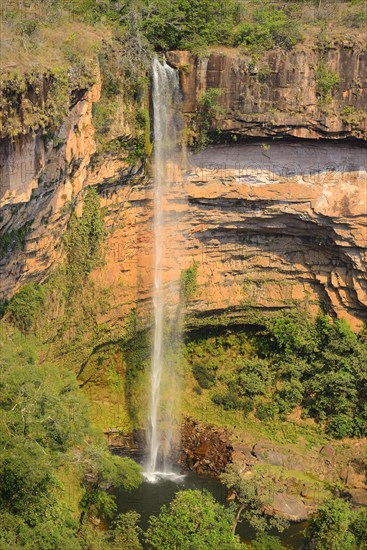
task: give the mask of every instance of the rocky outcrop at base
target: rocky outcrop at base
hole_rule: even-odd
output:
[[[258,487],[265,493],[269,502],[263,510],[270,515],[278,515],[293,522],[304,521],[328,498],[332,495],[332,488],[343,485],[345,489],[337,494],[350,501],[355,506],[364,506],[367,498],[367,489],[364,468],[364,457],[366,445],[364,441],[334,442],[320,447],[316,445],[306,451],[295,450],[293,445],[280,445],[267,441],[259,441],[253,445],[248,442],[238,440],[238,433],[235,441],[232,433],[224,428],[187,418],[182,426],[181,447],[181,460],[189,469],[201,474],[220,475],[230,462],[236,464],[243,477],[249,479],[255,476]]]
[[[232,456],[233,448],[230,439],[230,433],[224,428],[220,428],[213,425],[200,423],[187,417],[183,425],[181,435],[181,449],[182,451],[181,460],[189,469],[194,471],[199,474],[207,474],[218,475],[224,471],[228,463],[232,461]]]

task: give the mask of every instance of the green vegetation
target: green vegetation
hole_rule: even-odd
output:
[[[109,548],[107,535],[94,528],[91,520],[97,515],[116,515],[114,497],[106,491],[110,487],[122,487],[127,490],[137,487],[141,481],[140,469],[133,461],[110,455],[105,445],[93,431],[89,420],[88,405],[76,382],[75,376],[68,370],[57,368],[43,359],[44,351],[34,337],[22,335],[19,331],[2,322],[0,334],[1,357],[0,362],[0,410],[2,421],[0,427],[0,547],[5,548],[37,548],[41,550],[90,548],[85,538],[100,540],[102,548]],[[68,500],[68,491],[71,485],[78,496],[74,503]],[[74,473],[65,478],[67,469]],[[123,524],[123,517],[115,526]]]
[[[197,289],[197,284],[198,264],[195,262],[192,266],[182,271],[181,276],[181,291],[183,298],[186,302],[190,300],[194,295]]]
[[[321,59],[317,68],[316,73],[317,90],[319,101],[324,105],[328,105],[331,103],[332,97],[333,92],[337,89],[340,80],[339,76],[336,72],[329,69],[325,61]]]
[[[349,503],[341,499],[336,499],[326,503],[320,507],[317,513],[311,520],[307,532],[310,547],[319,550],[323,550],[327,548],[332,548],[336,550],[363,550],[367,548],[367,515],[366,510],[353,511]]]
[[[192,370],[194,376],[198,383],[201,388],[206,389],[210,388],[214,385],[216,380],[215,373],[206,365],[194,364]]]
[[[240,5],[237,0],[230,0],[224,3],[220,0],[193,0],[189,2],[185,0],[177,0],[173,3],[166,0],[153,0],[143,11],[143,20],[142,29],[149,42],[153,44],[160,49],[165,50],[184,49],[199,50],[213,44],[231,44],[233,28],[238,16],[238,12]]]
[[[10,300],[5,309],[10,322],[21,331],[26,333],[31,331],[32,328],[37,317],[41,315],[45,299],[45,288],[38,284],[28,283]]]
[[[251,547],[255,550],[283,550],[287,548],[282,545],[280,540],[278,537],[266,534],[258,534],[255,539],[251,542]]]
[[[202,96],[199,100],[199,104],[193,125],[193,130],[188,133],[188,143],[193,146],[195,150],[200,151],[209,145],[214,142],[214,122],[218,120],[223,113],[223,111],[219,104],[220,90],[215,88],[209,88]]]
[[[276,48],[290,49],[303,39],[319,46],[320,35],[325,35],[325,12],[329,20],[329,26],[337,28],[329,43],[340,39],[339,25],[362,29],[366,15],[358,2],[345,2],[334,11],[313,0],[291,2],[273,1],[270,6],[255,0],[196,0],[189,2],[182,0],[171,2],[167,0],[133,1],[122,4],[113,0],[74,0],[66,3],[60,0],[50,2],[6,3],[2,13],[2,63],[5,69],[0,85],[1,103],[0,135],[13,137],[40,129],[44,136],[52,136],[65,118],[70,108],[98,79],[99,67],[102,84],[101,99],[94,104],[93,113],[98,148],[95,162],[100,155],[123,155],[132,165],[151,156],[149,116],[143,115],[149,111],[149,72],[153,53],[185,48],[200,56],[207,55],[208,48],[217,46],[240,47],[256,64],[262,52]],[[213,109],[216,99],[210,89],[202,100],[189,142],[199,149],[213,141],[212,122],[221,115],[219,109]],[[335,74],[323,65],[324,59],[317,70],[319,98],[326,105],[338,83]],[[255,77],[262,83],[270,76],[266,63]]]
[[[273,5],[269,7],[263,6],[254,10],[252,21],[243,21],[238,27],[235,37],[235,44],[243,46],[248,52],[257,54],[264,50],[269,50],[278,46],[287,49],[291,48],[300,41],[302,37],[298,21],[292,19],[288,13],[279,7]]]
[[[140,540],[143,533],[138,524],[140,517],[135,511],[130,511],[124,514],[120,514],[114,523],[113,528],[110,533],[109,543],[112,549],[119,550],[123,549],[126,550],[143,550]]]
[[[275,420],[286,420],[289,414],[297,408],[301,410],[303,418],[314,418],[327,433],[336,438],[351,437],[366,437],[367,431],[365,402],[367,345],[362,333],[358,335],[354,334],[343,320],[332,320],[321,313],[315,322],[301,316],[281,316],[267,320],[262,328],[248,333],[227,333],[221,336],[199,339],[187,344],[187,356],[194,377],[202,389],[208,390],[211,401],[226,411],[235,410],[242,411],[246,417],[255,409],[254,416],[265,423]]]
[[[40,129],[46,134],[51,134],[57,130],[69,112],[75,93],[90,88],[95,81],[95,70],[82,61],[72,72],[67,66],[49,69],[41,74],[35,71],[22,74],[10,72],[0,82],[1,103],[2,107],[0,121],[0,136],[13,138],[28,131],[33,132]],[[42,90],[47,90],[47,94],[43,94]]]
[[[18,229],[19,230],[14,230],[7,233],[2,233],[0,240],[0,261],[4,258],[10,253],[24,248],[26,237],[30,229],[31,223],[27,223]]]
[[[145,535],[138,526],[139,518],[133,511],[118,516],[111,488],[135,489],[141,481],[140,468],[129,459],[111,455],[96,425],[130,428],[140,425],[149,343],[146,332],[138,332],[138,319],[134,309],[117,327],[101,321],[109,316],[111,290],[102,290],[90,274],[104,263],[103,246],[106,234],[99,196],[93,187],[84,191],[82,216],[72,212],[63,242],[64,260],[43,284],[28,283],[7,302],[1,302],[0,350],[0,548],[14,550],[21,548],[47,550],[112,549],[141,550],[143,538],[149,548],[201,550],[213,547],[235,549],[241,547],[232,530],[244,518],[259,532],[252,548],[282,549],[279,539],[266,532],[274,528],[281,532],[285,525],[279,518],[264,516],[263,509],[268,502],[261,490],[268,473],[254,469],[253,479],[243,479],[235,467],[230,467],[221,479],[235,495],[235,502],[224,508],[205,492],[179,491],[172,503],[152,519]],[[311,2],[276,2],[270,7],[256,0],[175,0],[159,0],[126,2],[83,0],[45,0],[37,17],[9,1],[2,12],[2,60],[0,136],[14,139],[24,134],[37,132],[59,144],[55,135],[72,108],[98,80],[100,68],[102,84],[101,98],[93,106],[93,118],[97,133],[97,159],[99,155],[122,155],[132,167],[151,155],[149,100],[149,69],[153,53],[185,47],[202,58],[212,46],[239,46],[255,66],[263,52],[276,48],[291,49],[304,38],[318,41],[320,60],[315,72],[319,101],[327,107],[339,83],[339,76],[328,67],[326,53],[334,39],[321,33],[322,1],[311,19],[299,16]],[[185,346],[195,401],[190,393],[190,411],[194,416],[203,404],[211,403],[215,422],[227,423],[226,413],[256,429],[256,436],[279,437],[296,444],[303,437],[308,445],[324,438],[366,437],[367,433],[367,334],[354,334],[345,322],[320,314],[314,322],[301,316],[281,316],[265,320],[254,318],[241,331],[219,333],[225,317],[217,319],[217,335],[197,338]],[[310,522],[308,537],[311,548],[366,549],[366,513],[352,510],[347,502],[336,500],[326,503]],[[199,150],[216,141],[215,126],[222,115],[219,90],[210,87],[201,97],[188,144]],[[2,236],[0,259],[24,247],[30,223]],[[199,265],[195,263],[181,273],[182,295],[186,304],[196,296]],[[367,18],[358,1],[345,3],[345,16],[352,27],[361,29]],[[341,111],[341,119],[355,129],[364,116],[348,105]],[[261,84],[270,76],[270,65],[262,64],[256,77]],[[103,414],[90,419],[96,404],[103,402]],[[111,394],[123,413],[112,416]],[[253,282],[247,291],[260,289],[261,283]],[[297,412],[301,419],[292,423],[289,416]],[[294,477],[313,475],[292,471]],[[68,206],[72,210],[77,201],[74,196]],[[81,389],[91,392],[88,402]],[[72,499],[67,491],[73,485]]]
[[[86,191],[83,203],[83,212],[80,218],[73,214],[71,220],[69,228],[64,240],[66,251],[66,276],[72,285],[74,289],[78,289],[80,285],[94,268],[101,264],[102,260],[101,246],[104,238],[104,230],[103,221],[98,194],[93,187],[89,187]]]
[[[149,548],[159,550],[206,550],[213,547],[234,550],[241,548],[239,541],[232,531],[233,514],[218,503],[213,498],[208,492],[195,490],[179,491],[168,507],[163,506],[158,517],[151,516],[149,528],[146,534],[146,541]]]
[[[24,286],[13,297],[5,307],[5,317],[18,328],[24,332],[36,331],[37,327],[44,326],[49,338],[53,334],[53,324],[59,337],[70,329],[73,314],[78,313],[77,294],[79,299],[89,294],[89,302],[93,285],[88,282],[88,274],[102,263],[102,245],[105,233],[104,232],[103,219],[98,194],[94,188],[87,188],[84,198],[83,207],[83,212],[80,218],[72,214],[69,228],[64,237],[64,244],[66,255],[65,263],[59,267],[44,285],[29,283]],[[53,309],[58,313],[51,324],[42,316],[45,309],[50,314]],[[84,315],[92,321],[90,304],[84,303]],[[105,306],[106,298],[99,296],[99,304],[96,311]],[[72,348],[72,340],[68,342]],[[60,314],[63,310],[64,316]]]
[[[340,114],[341,118],[342,121],[346,124],[347,124],[351,125],[352,129],[356,129],[361,123],[364,119],[365,113],[354,108],[353,106],[347,105],[342,110]]]
[[[275,529],[281,532],[288,526],[288,522],[277,516],[269,516],[264,513],[264,507],[271,502],[269,491],[264,490],[264,476],[260,477],[253,477],[245,479],[241,474],[238,465],[230,464],[225,473],[221,474],[220,479],[235,496],[236,508],[236,513],[234,523],[234,530],[241,520],[247,520],[257,533],[263,533],[269,530]],[[274,481],[269,478],[267,482],[272,484],[274,489]]]
[[[119,389],[116,380],[121,380],[121,376],[116,375],[114,366],[115,358],[121,356],[123,343],[131,337],[134,330],[129,315],[126,319],[126,326],[114,330],[99,319],[109,311],[109,292],[90,279],[90,272],[103,264],[103,245],[105,232],[99,198],[94,188],[88,188],[84,194],[83,213],[79,218],[73,213],[62,243],[64,247],[64,261],[56,269],[44,284],[40,285],[31,283],[26,285],[7,303],[3,307],[3,317],[24,332],[36,334],[41,343],[47,343],[49,357],[59,365],[74,370],[82,387],[89,382],[94,383],[99,376],[99,389],[103,395],[110,389],[110,393],[119,394],[119,401],[123,404],[123,388]]]

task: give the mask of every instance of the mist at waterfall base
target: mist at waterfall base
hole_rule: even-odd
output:
[[[180,279],[175,268],[174,261],[179,255],[183,240],[177,229],[179,225],[176,213],[170,209],[170,196],[180,184],[179,177],[181,157],[178,143],[181,125],[180,117],[181,109],[181,97],[178,73],[165,62],[161,63],[155,57],[152,67],[152,93],[154,136],[154,207],[153,224],[154,246],[153,279],[153,313],[154,317],[148,426],[147,432],[148,444],[144,475],[149,482],[154,482],[163,477],[176,478],[179,474],[175,466],[178,461],[174,451],[178,448],[179,373],[182,326],[180,299]]]

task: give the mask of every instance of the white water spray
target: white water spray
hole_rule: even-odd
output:
[[[165,62],[161,63],[155,58],[153,62],[152,72],[153,88],[152,97],[154,121],[154,282],[153,296],[154,316],[154,332],[151,365],[151,387],[148,432],[148,459],[145,471],[146,479],[152,482],[163,476],[171,477],[175,475],[172,454],[174,417],[173,419],[175,387],[167,388],[167,382],[172,385],[174,378],[172,363],[173,350],[171,346],[179,345],[177,337],[172,337],[179,307],[179,288],[166,277],[169,268],[167,264],[167,239],[171,240],[170,244],[171,254],[174,228],[168,229],[171,215],[167,206],[169,199],[169,190],[174,182],[172,167],[178,167],[178,135],[180,127],[180,90],[178,73]],[[162,385],[165,385],[164,403],[162,403]],[[177,296],[172,296],[173,291]]]

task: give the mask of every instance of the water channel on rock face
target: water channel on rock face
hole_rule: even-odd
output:
[[[188,471],[181,475],[170,479],[166,477],[156,479],[155,483],[150,482],[145,480],[138,489],[131,492],[119,491],[115,493],[117,499],[118,513],[124,513],[130,510],[134,510],[140,514],[141,518],[140,526],[143,530],[147,529],[150,515],[158,515],[161,507],[170,503],[178,491],[189,489],[197,489],[201,491],[206,490],[210,492],[219,503],[226,504],[226,499],[228,492],[226,488],[219,480],[214,477],[205,475],[199,475],[192,471]],[[305,541],[303,532],[306,527],[306,522],[293,523],[282,533],[278,534],[277,532],[271,533],[279,537],[284,545],[295,550],[301,549]],[[257,535],[247,522],[238,524],[237,533],[240,537],[242,542],[248,542]],[[139,463],[144,463],[143,457],[135,457]],[[126,454],[119,451],[115,451],[119,454]]]

